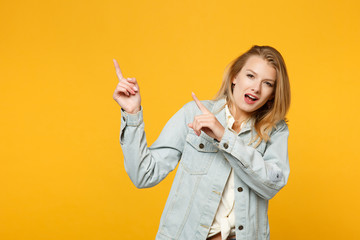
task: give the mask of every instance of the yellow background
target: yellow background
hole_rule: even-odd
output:
[[[151,189],[139,190],[134,187],[125,172],[121,148],[118,141],[120,125],[120,108],[111,97],[118,82],[111,59],[117,59],[126,77],[136,77],[140,85],[148,142],[153,143],[165,123],[178,109],[191,99],[191,90],[201,99],[211,99],[219,88],[224,68],[229,62],[254,44],[274,46],[282,53],[287,63],[292,89],[292,105],[288,115],[290,131],[289,150],[291,173],[288,184],[270,203],[269,215],[272,239],[359,239],[360,194],[359,189],[359,106],[360,76],[359,72],[360,42],[360,9],[358,1],[339,0],[267,1],[164,0],[134,1],[117,0],[89,1],[0,1],[0,8],[0,195],[0,240],[117,239],[154,239],[165,202],[174,176],[174,172],[159,185]]]

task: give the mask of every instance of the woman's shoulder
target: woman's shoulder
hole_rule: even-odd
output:
[[[284,119],[279,121],[278,121],[272,131],[271,135],[279,132],[285,132],[283,131],[287,132],[289,131],[288,129],[288,125],[286,120]]]

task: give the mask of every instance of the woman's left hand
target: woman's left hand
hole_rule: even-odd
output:
[[[224,128],[214,115],[200,102],[194,93],[192,93],[192,96],[195,102],[203,114],[201,115],[195,116],[193,122],[188,124],[189,127],[193,129],[198,136],[200,136],[202,130],[204,132],[209,136],[219,141],[221,141],[223,135],[225,130]]]

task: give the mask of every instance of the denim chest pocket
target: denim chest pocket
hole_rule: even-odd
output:
[[[203,133],[199,137],[191,130],[186,137],[186,142],[182,156],[181,163],[186,171],[191,174],[206,174],[210,166],[218,151],[218,147],[214,145],[213,140],[209,137]]]
[[[241,135],[240,135],[242,139],[245,144],[254,148],[263,156],[266,149],[266,144],[263,140],[257,147],[257,141],[251,143],[252,139],[252,137],[250,133],[245,133]]]
[[[256,147],[256,143],[252,144],[255,149],[263,156],[265,151],[266,145],[263,140],[256,148],[255,145]]]

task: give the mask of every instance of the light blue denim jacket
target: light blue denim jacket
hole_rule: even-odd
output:
[[[125,169],[135,186],[139,188],[151,187],[157,184],[162,180],[180,163],[162,215],[156,239],[161,240],[205,240],[215,215],[226,183],[232,167],[234,169],[235,199],[235,216],[236,240],[270,239],[269,226],[267,214],[268,202],[287,182],[289,174],[289,167],[287,146],[288,136],[288,127],[284,121],[279,122],[270,135],[271,139],[267,143],[263,142],[256,148],[248,144],[254,132],[249,121],[238,134],[226,127],[225,110],[225,98],[217,101],[201,101],[213,113],[225,128],[225,132],[221,141],[217,141],[202,132],[199,137],[186,125],[194,120],[194,116],[202,114],[194,102],[189,102],[183,107],[170,119],[153,145],[148,148],[144,130],[142,110],[136,114],[128,114],[122,110],[120,141],[124,155]]]

